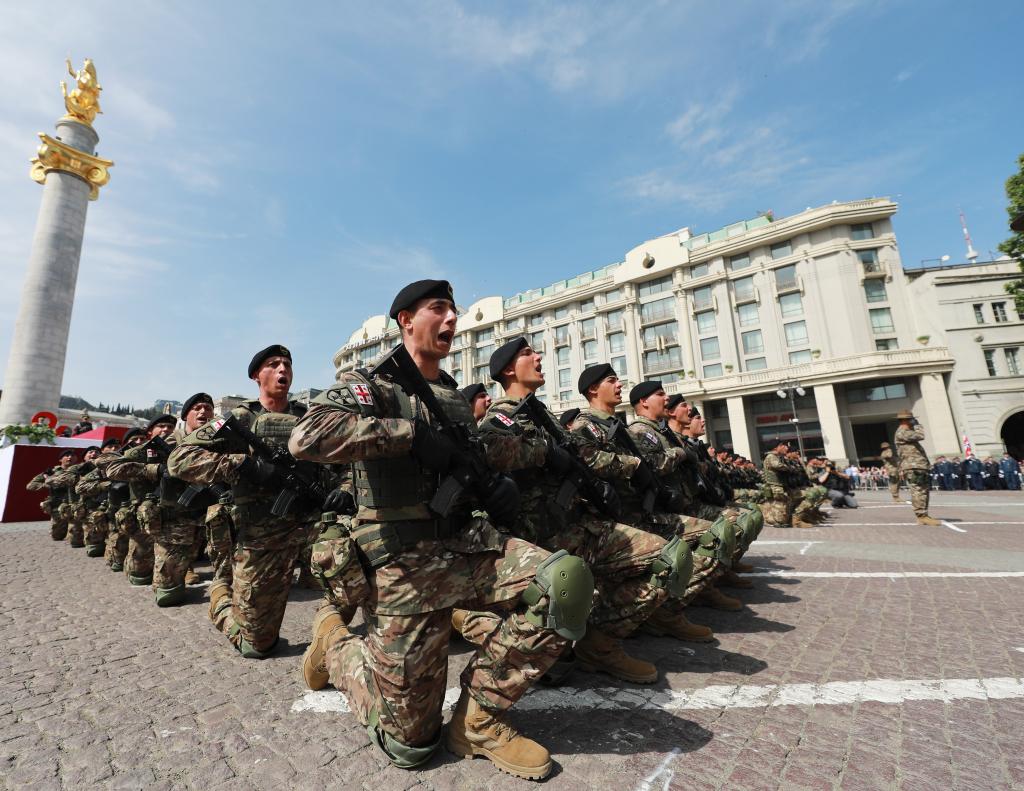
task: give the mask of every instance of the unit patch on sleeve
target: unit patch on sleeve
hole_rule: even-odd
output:
[[[369,387],[364,384],[358,383],[350,385],[350,390],[356,398],[359,403],[363,405],[373,405],[373,399]]]

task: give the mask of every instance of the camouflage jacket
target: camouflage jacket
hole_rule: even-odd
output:
[[[684,473],[684,465],[688,462],[697,463],[692,446],[684,444],[678,445],[664,434],[662,426],[649,418],[638,416],[627,428],[641,453],[642,457],[662,479],[664,484],[677,490],[691,497],[691,491]]]
[[[930,470],[931,465],[921,443],[925,437],[924,429],[918,424],[912,427],[901,426],[895,433],[895,444],[899,459],[899,467],[901,472],[916,470]]]
[[[93,470],[95,465],[91,462],[82,462],[64,469],[57,467],[54,474],[47,479],[47,484],[52,492],[55,487],[66,489],[67,499],[72,505],[81,502],[81,496],[76,490],[77,485],[80,478]]]
[[[642,498],[635,492],[630,484],[630,479],[640,463],[640,459],[625,452],[611,439],[612,420],[616,420],[615,416],[595,409],[584,408],[573,423],[571,432],[577,442],[582,460],[599,476],[614,485],[621,501],[624,514],[636,514],[642,510]]]
[[[105,468],[121,454],[107,452],[99,455],[94,461],[95,468],[80,478],[76,486],[76,492],[81,495],[87,508],[95,510],[104,504],[107,498],[107,492],[112,484],[105,474]]]
[[[769,487],[785,489],[789,488],[788,484],[789,468],[784,458],[773,451],[766,455],[763,463],[764,477],[764,481]]]
[[[887,471],[890,476],[899,471],[899,459],[891,448],[881,450],[880,457]]]
[[[131,501],[137,505],[147,498],[155,497],[159,483],[161,468],[161,460],[158,452],[150,440],[146,443],[130,448],[121,455],[108,461],[104,466],[104,473],[109,480],[129,482]]]

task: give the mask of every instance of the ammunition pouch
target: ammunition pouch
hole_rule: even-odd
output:
[[[422,541],[438,541],[447,539],[461,532],[469,521],[465,516],[454,516],[447,519],[377,522],[360,525],[353,530],[352,537],[365,557],[371,568],[375,569],[387,564]]]
[[[693,572],[693,554],[688,544],[678,536],[674,536],[662,549],[661,553],[652,565],[652,575],[651,582],[654,587],[667,589],[670,596],[680,597],[684,594]]]
[[[353,608],[361,605],[370,598],[370,585],[359,557],[358,546],[349,535],[330,538],[323,538],[312,546],[311,569],[314,576],[320,581],[332,603],[341,608]]]
[[[581,559],[562,550],[558,550],[541,563],[534,579],[523,592],[522,599],[527,606],[526,619],[535,626],[552,630],[567,640],[579,640],[585,635],[587,622],[593,602],[594,581],[592,572]]]
[[[698,544],[693,553],[704,557],[716,559],[724,565],[729,566],[735,551],[736,539],[734,528],[725,517],[721,515],[698,539]]]

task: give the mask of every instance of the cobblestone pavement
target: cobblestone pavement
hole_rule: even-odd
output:
[[[754,589],[737,593],[747,605],[739,614],[694,608],[692,618],[715,628],[718,644],[692,645],[648,636],[631,641],[631,651],[658,664],[664,679],[652,688],[615,683],[608,677],[576,673],[569,689],[533,692],[516,707],[515,722],[551,749],[558,764],[546,787],[554,789],[995,789],[1024,788],[1024,495],[999,492],[935,494],[931,513],[946,521],[942,527],[918,527],[908,504],[892,505],[887,493],[862,493],[860,510],[836,512],[828,525],[808,530],[766,529],[748,557],[758,568]],[[242,660],[208,622],[203,587],[194,587],[189,605],[159,610],[147,589],[136,589],[83,552],[51,541],[43,523],[0,526],[0,639],[7,648],[0,658],[0,779],[6,788],[220,789],[279,788],[525,788],[537,786],[500,773],[484,760],[458,760],[442,751],[422,772],[404,772],[388,765],[334,691],[309,693],[297,671],[315,604],[315,594],[295,589],[284,620],[284,650],[264,662]],[[449,683],[452,690],[470,649],[454,642]]]

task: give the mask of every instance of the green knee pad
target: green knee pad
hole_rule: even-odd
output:
[[[435,739],[428,745],[416,747],[407,745],[399,741],[384,731],[379,726],[379,716],[375,709],[370,712],[370,724],[366,726],[367,733],[371,741],[378,746],[395,766],[402,769],[412,769],[420,766],[430,759],[440,746],[442,732],[439,730]]]
[[[113,572],[123,572],[123,563],[112,562],[110,565],[110,570]]]
[[[157,606],[162,607],[174,606],[180,604],[186,597],[186,590],[184,585],[180,585],[170,589],[162,588],[157,588],[155,594],[155,598]]]
[[[725,516],[721,516],[713,522],[712,526],[699,537],[697,547],[693,553],[704,557],[716,559],[724,565],[729,566],[735,551],[736,543],[735,529]]]
[[[763,517],[758,509],[749,511],[744,510],[736,519],[737,535],[737,548],[741,551],[746,551],[756,538],[763,524]]]
[[[99,557],[103,556],[105,547],[101,544],[90,544],[86,546],[86,554],[90,557]]]
[[[152,584],[152,576],[144,577],[136,576],[129,574],[128,577],[130,584],[134,586],[148,586]]]
[[[276,637],[273,643],[266,651],[261,651],[257,649],[246,639],[243,637],[239,639],[236,649],[244,658],[251,659],[264,659],[271,655],[277,646],[279,641]],[[241,630],[241,626],[237,623],[234,623],[227,632],[229,639],[235,638]]]
[[[525,616],[528,621],[538,627],[551,629],[568,640],[579,640],[585,635],[587,620],[593,603],[594,581],[591,571],[581,559],[563,550],[559,550],[547,558],[538,568],[535,578],[523,592],[522,599],[528,608]]]
[[[659,556],[652,565],[652,575],[651,582],[654,587],[667,589],[670,595],[677,597],[684,594],[692,574],[694,564],[692,551],[686,542],[675,536],[663,547]]]

